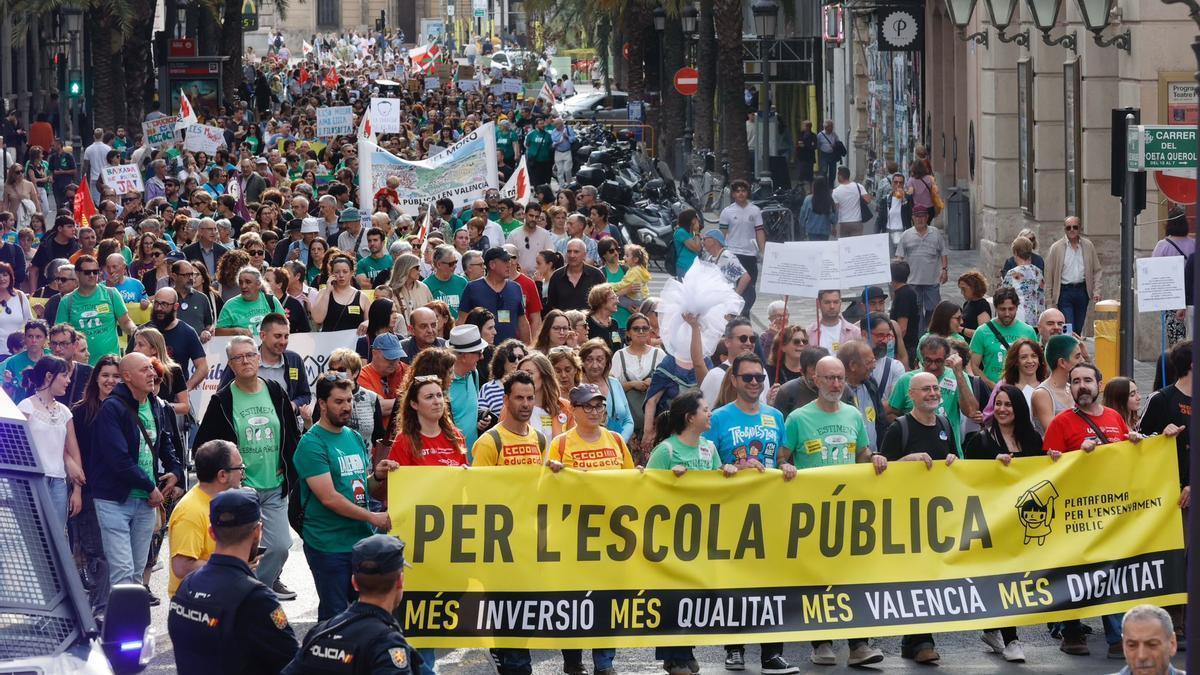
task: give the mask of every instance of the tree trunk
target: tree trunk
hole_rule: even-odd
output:
[[[659,145],[665,151],[660,154],[672,167],[675,148],[675,139],[682,137],[685,126],[686,112],[686,99],[675,90],[673,83],[674,73],[684,65],[684,38],[681,19],[677,17],[667,17],[663,39],[663,62],[662,105],[659,110],[660,120],[658,128],[661,135]]]
[[[138,128],[156,88],[156,82],[151,75],[151,43],[156,3],[152,0],[137,0],[137,18],[129,35],[124,41],[125,47],[122,51],[126,84],[126,107],[124,121],[128,131]]]
[[[714,101],[717,77],[717,49],[713,18],[713,10],[714,0],[700,0],[698,23],[697,68],[699,72],[698,92],[694,97],[693,105],[694,121],[694,139],[693,146],[698,149],[715,149],[714,138]]]
[[[630,100],[647,101],[647,68],[653,66],[645,61],[652,51],[645,48],[649,39],[654,39],[652,17],[647,7],[637,0],[633,0],[626,6],[626,10],[623,14],[623,28],[622,32],[628,48],[626,91]],[[648,25],[651,35],[647,36],[646,31]]]
[[[91,91],[86,93],[92,105],[93,125],[111,130],[125,121],[125,96],[113,93],[124,91],[121,65],[119,27],[116,19],[108,10],[96,7],[89,10],[86,17],[86,25],[96,27],[90,34],[90,59],[87,65],[91,75]],[[88,136],[86,130],[81,135],[86,140]]]
[[[221,54],[229,56],[229,60],[224,65],[222,81],[223,87],[223,101],[226,106],[231,106],[237,97],[237,91],[243,80],[242,63],[244,48],[243,44],[242,15],[242,0],[224,0],[223,19],[220,32]]]
[[[751,178],[746,129],[746,108],[743,96],[744,84],[742,37],[743,20],[741,0],[714,0],[714,22],[719,50],[717,71],[721,85],[718,93],[721,118],[721,135],[722,147],[730,164],[730,178]]]

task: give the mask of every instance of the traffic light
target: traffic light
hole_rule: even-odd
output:
[[[67,95],[71,98],[80,98],[83,94],[83,79],[81,70],[77,69],[70,69],[67,78],[67,87],[66,85]]]

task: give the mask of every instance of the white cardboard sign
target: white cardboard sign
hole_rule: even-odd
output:
[[[1136,262],[1137,306],[1139,312],[1149,312],[1177,310],[1186,307],[1186,300],[1184,284],[1184,271],[1185,259],[1181,256],[1139,258]]]
[[[845,238],[832,241],[770,243],[766,246],[760,278],[760,290],[766,293],[815,298],[821,289],[845,289],[874,284],[887,284],[890,280],[890,262],[888,250],[888,233]]]

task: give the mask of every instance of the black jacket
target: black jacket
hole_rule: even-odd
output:
[[[312,400],[311,388],[308,381],[302,356],[290,350],[285,350],[283,354],[287,382],[286,393],[289,400],[297,406],[303,406],[309,404]],[[225,367],[218,385],[219,390],[225,387],[234,380],[232,368]],[[293,372],[297,377],[292,377]]]
[[[200,243],[196,242],[183,248],[183,254],[188,261],[196,262],[199,264],[204,264],[202,248]],[[230,249],[216,241],[213,245],[214,259],[214,269],[221,258]]]
[[[137,464],[142,431],[136,413],[137,403],[127,385],[119,383],[103,403],[92,428],[80,432],[104,441],[91,444],[85,473],[94,498],[124,503],[132,489],[141,489],[149,492],[157,488],[156,477],[147,477]],[[149,400],[156,424],[156,432],[151,450],[155,458],[155,472],[166,471],[176,474],[179,486],[184,484],[183,467],[176,453],[177,432],[173,412],[167,412],[164,403],[152,395]]]
[[[292,459],[300,436],[294,412],[287,394],[276,382],[260,378],[267,388],[281,426],[280,459],[284,472],[283,495],[287,494],[290,485],[297,479]],[[236,440],[237,434],[233,420],[231,384],[223,384],[211,399],[198,428],[193,444],[193,451],[209,440]]]

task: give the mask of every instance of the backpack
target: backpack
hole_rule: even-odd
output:
[[[499,455],[503,446],[499,430],[494,427],[485,432],[492,440],[497,450],[497,455]],[[544,458],[546,452],[547,440],[544,434],[539,429],[531,428],[535,433],[537,438],[539,452]]]
[[[948,419],[944,415],[938,414],[935,417],[935,421],[939,430],[946,432],[948,436],[948,441],[953,449],[955,435]],[[910,433],[909,416],[906,414],[900,416],[896,421],[900,425],[901,443],[901,448],[906,449]]]

